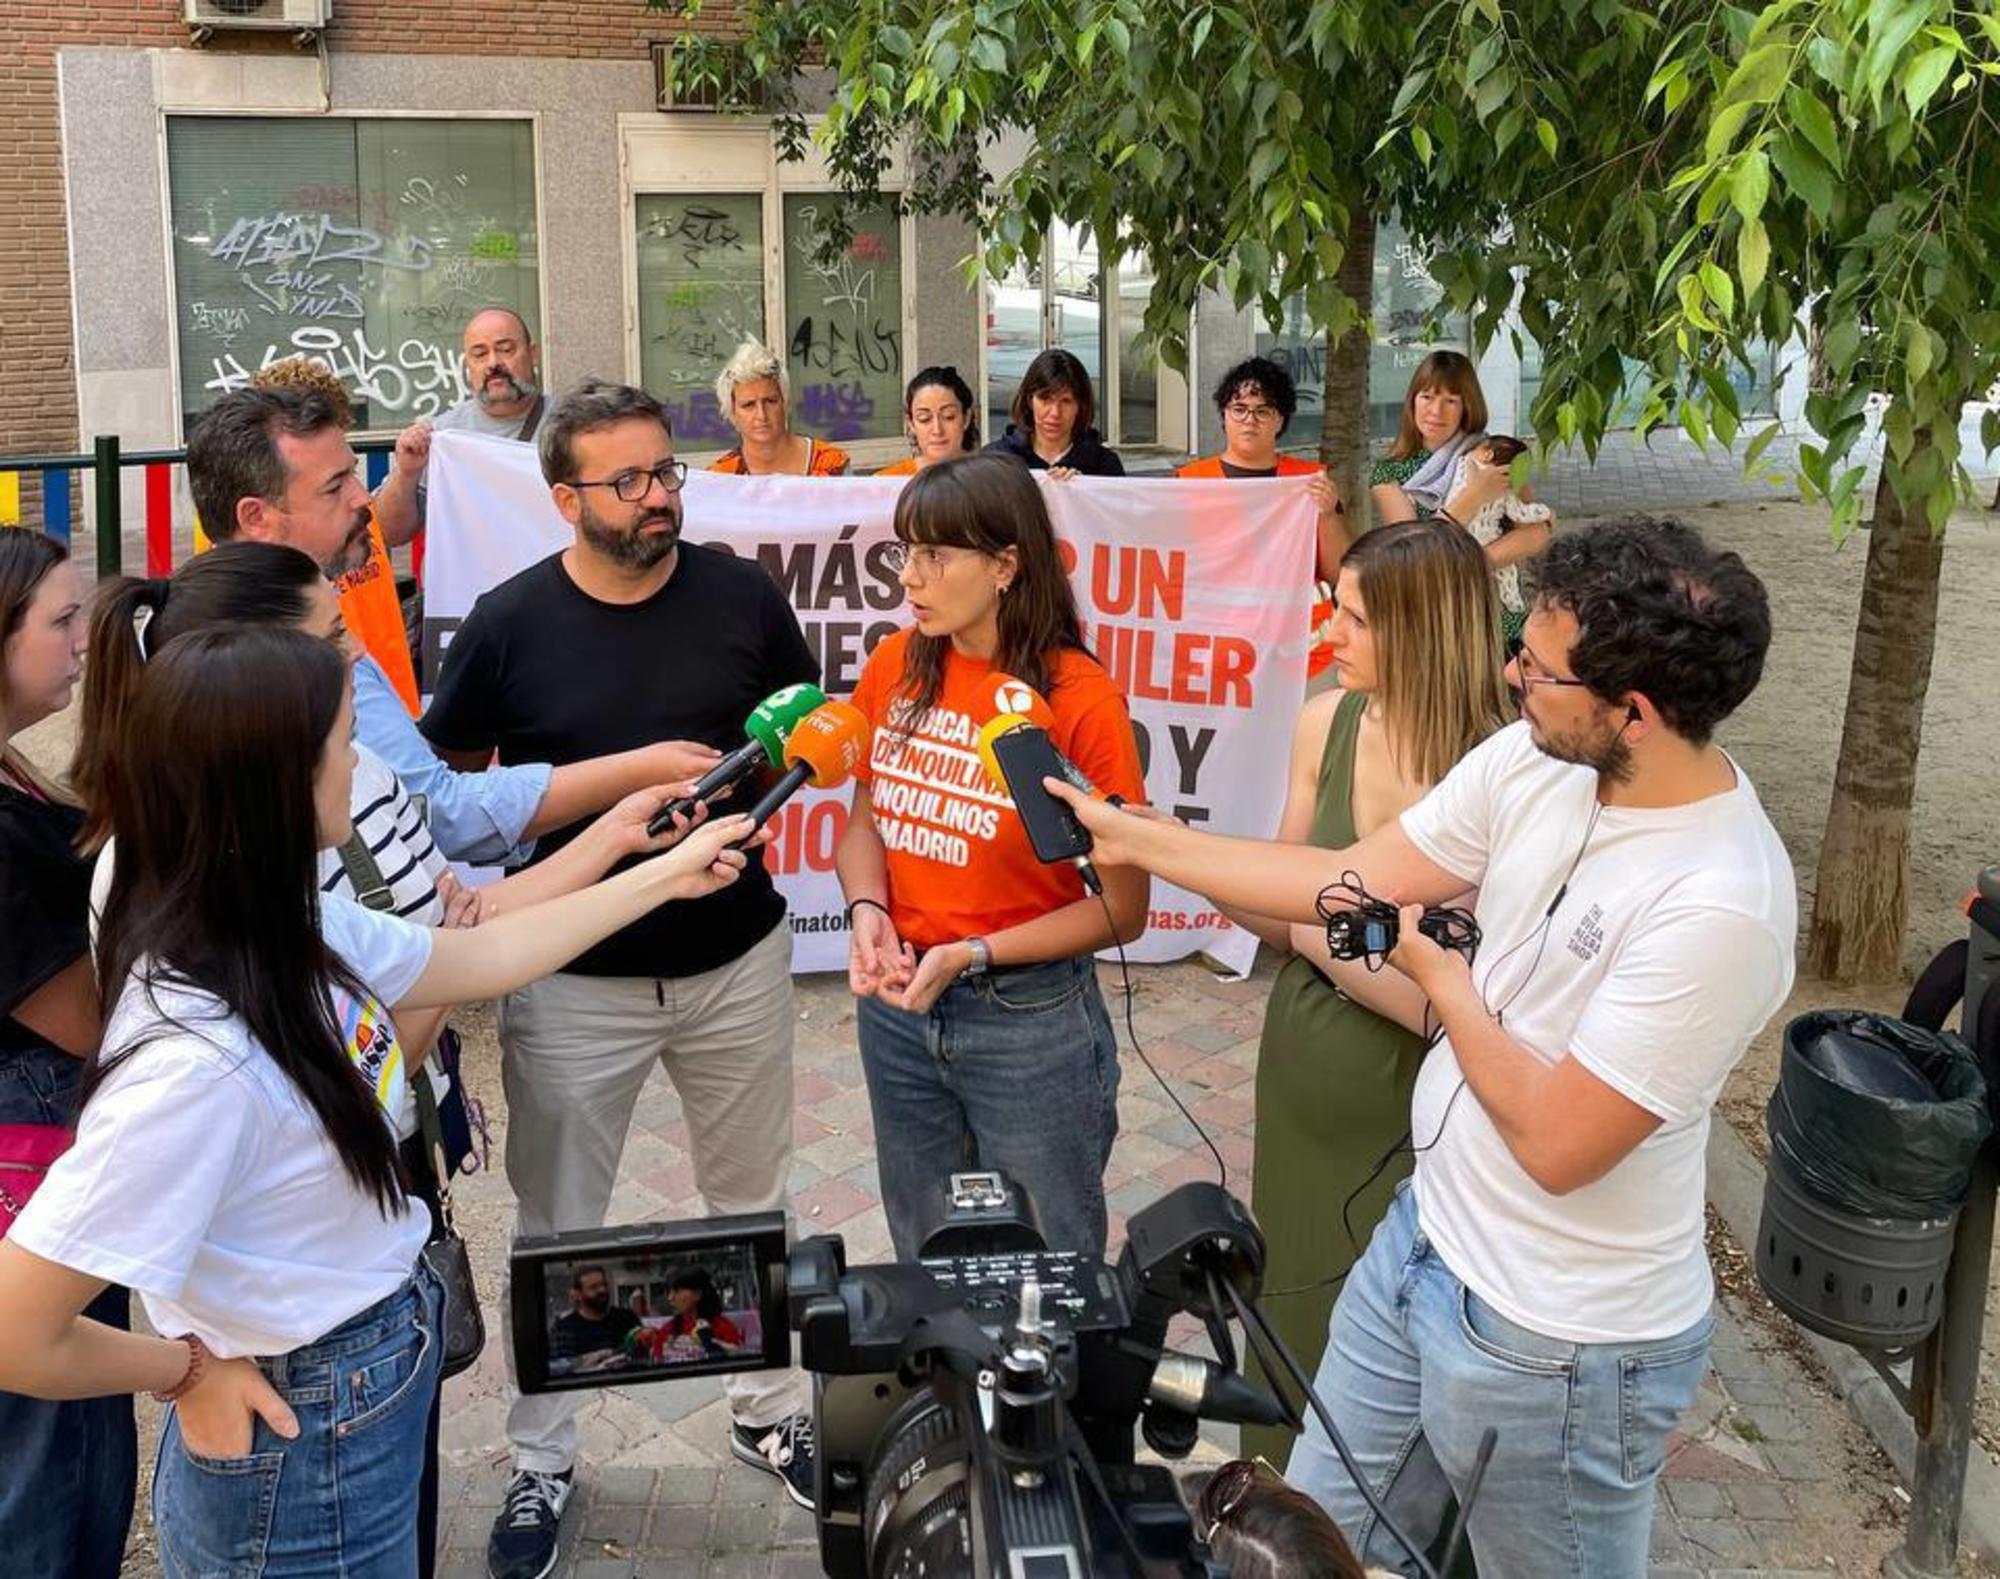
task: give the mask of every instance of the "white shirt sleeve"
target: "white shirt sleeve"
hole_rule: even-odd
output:
[[[231,1073],[230,1058],[255,1056],[247,1049],[225,1055],[185,1032],[170,1032],[146,1044],[114,1073],[83,1109],[75,1145],[58,1160],[9,1233],[10,1242],[69,1269],[171,1300],[178,1298],[219,1205],[245,1175],[262,1113],[262,1098],[250,1082]]]
[[[433,940],[431,930],[385,913],[371,911],[344,896],[322,897],[322,931],[328,945],[383,1004],[392,1009],[411,990],[429,963]]]
[[[1483,884],[1493,836],[1497,783],[1516,758],[1522,745],[1535,749],[1526,738],[1527,724],[1519,723],[1496,732],[1461,759],[1425,797],[1402,814],[1399,824],[1420,853],[1473,888]]]
[[[1791,976],[1786,949],[1765,923],[1736,911],[1692,907],[1651,916],[1613,963],[1578,1022],[1568,1050],[1587,1071],[1667,1123],[1685,1120],[1708,1108],[1731,1069],[1783,1000]]]

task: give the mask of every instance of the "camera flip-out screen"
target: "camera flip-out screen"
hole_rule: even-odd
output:
[[[791,1352],[785,1289],[786,1223],[782,1212],[669,1223],[633,1225],[517,1239],[511,1259],[511,1295],[517,1379],[523,1393],[597,1387],[789,1366]]]

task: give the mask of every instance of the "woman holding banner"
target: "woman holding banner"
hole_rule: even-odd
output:
[[[1340,1279],[1367,1241],[1409,1166],[1405,1140],[1414,1081],[1424,1052],[1426,1001],[1404,977],[1328,956],[1324,929],[1231,910],[1230,917],[1291,958],[1281,970],[1268,1001],[1257,1067],[1253,1211],[1267,1239],[1265,1309],[1308,1373],[1322,1352]],[[1338,687],[1309,700],[1295,731],[1287,796],[1276,839],[1339,848],[1352,844],[1414,804],[1457,760],[1511,717],[1502,670],[1497,608],[1483,558],[1470,536],[1439,521],[1379,527],[1349,549],[1339,570],[1330,644]],[[1243,1452],[1283,1465],[1292,1433],[1274,1428],[1244,1428]]]
[[[789,376],[784,361],[753,338],[741,343],[717,378],[715,388],[719,406],[739,435],[739,444],[711,463],[710,471],[738,475],[838,476],[847,473],[851,460],[844,449],[789,430]]]
[[[1081,360],[1068,350],[1053,347],[1037,354],[1025,369],[1010,409],[1010,421],[1003,435],[987,447],[1012,456],[1033,471],[1048,471],[1055,480],[1064,480],[1075,475],[1119,477],[1125,475],[1121,457],[1104,443],[1094,423],[1095,401],[1091,380]]]
[[[919,371],[906,386],[904,405],[905,426],[914,454],[880,469],[877,476],[908,476],[938,461],[976,450],[979,437],[971,390],[954,366],[930,366]]]
[[[1144,799],[1137,744],[1122,693],[1084,646],[1077,609],[1039,488],[1018,463],[989,452],[926,466],[903,489],[894,511],[901,577],[915,623],[876,646],[853,698],[875,731],[836,862],[852,928],[849,971],[874,1122],[883,1199],[897,1256],[914,1259],[941,1216],[947,1175],[969,1164],[1004,1170],[1030,1191],[1049,1247],[1101,1255],[1108,1231],[1102,1177],[1116,1131],[1117,1049],[1091,955],[1144,929],[1148,882],[1135,871],[1106,872],[1102,899],[1087,894],[1074,868],[1037,861],[1015,808],[988,782],[971,748],[980,727],[1000,711],[1018,710],[1023,684],[1046,698],[1052,742],[1104,792]]]

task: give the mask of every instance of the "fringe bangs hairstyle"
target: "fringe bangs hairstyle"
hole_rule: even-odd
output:
[[[1473,362],[1460,352],[1439,349],[1426,356],[1412,374],[1400,415],[1398,435],[1386,454],[1388,459],[1407,459],[1425,449],[1415,419],[1415,402],[1420,393],[1441,389],[1458,396],[1463,404],[1461,430],[1470,433],[1484,432],[1488,421],[1488,409]]]
[[[905,546],[926,544],[969,549],[991,558],[1014,549],[1018,571],[998,609],[999,641],[994,660],[996,668],[1019,679],[1046,696],[1051,688],[1052,656],[1063,649],[1085,650],[1079,613],[1041,492],[1027,468],[1006,454],[984,452],[945,459],[913,475],[898,495],[894,516],[894,534]],[[941,695],[949,638],[917,634],[910,638],[899,696],[910,704],[912,718],[921,717]]]

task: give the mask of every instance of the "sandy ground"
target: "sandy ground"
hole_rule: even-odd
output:
[[[1720,738],[1749,772],[1794,859],[1801,887],[1801,925],[1807,921],[1837,748],[1866,549],[1863,536],[1836,548],[1820,510],[1790,502],[1711,505],[1688,514],[1715,542],[1738,549],[1771,588],[1777,635],[1762,687]],[[1923,753],[1913,831],[1910,929],[1904,958],[1906,978],[1963,929],[1959,903],[1982,865],[2000,858],[1994,803],[1984,798],[1994,775],[1991,745],[1977,726],[1995,715],[1991,611],[2000,601],[2000,515],[1968,510],[1955,519],[1947,542],[1936,657],[1923,734]],[[1794,1013],[1831,1004],[1899,1009],[1908,979],[1837,990],[1801,976],[1789,1004],[1736,1071],[1722,1099],[1722,1110],[1760,1154],[1764,1153],[1763,1106],[1774,1078],[1781,1027]],[[460,1015],[467,1042],[470,1084],[496,1106],[500,1086],[490,1013]],[[505,1251],[506,1224],[502,1212],[482,1210],[461,1215],[483,1273],[495,1273]],[[2000,1343],[1990,1337],[1980,1399],[1982,1434],[1990,1447],[2000,1445]],[[71,720],[61,717],[22,738],[31,755],[53,770],[66,760]],[[143,1520],[133,1556],[147,1570]]]

